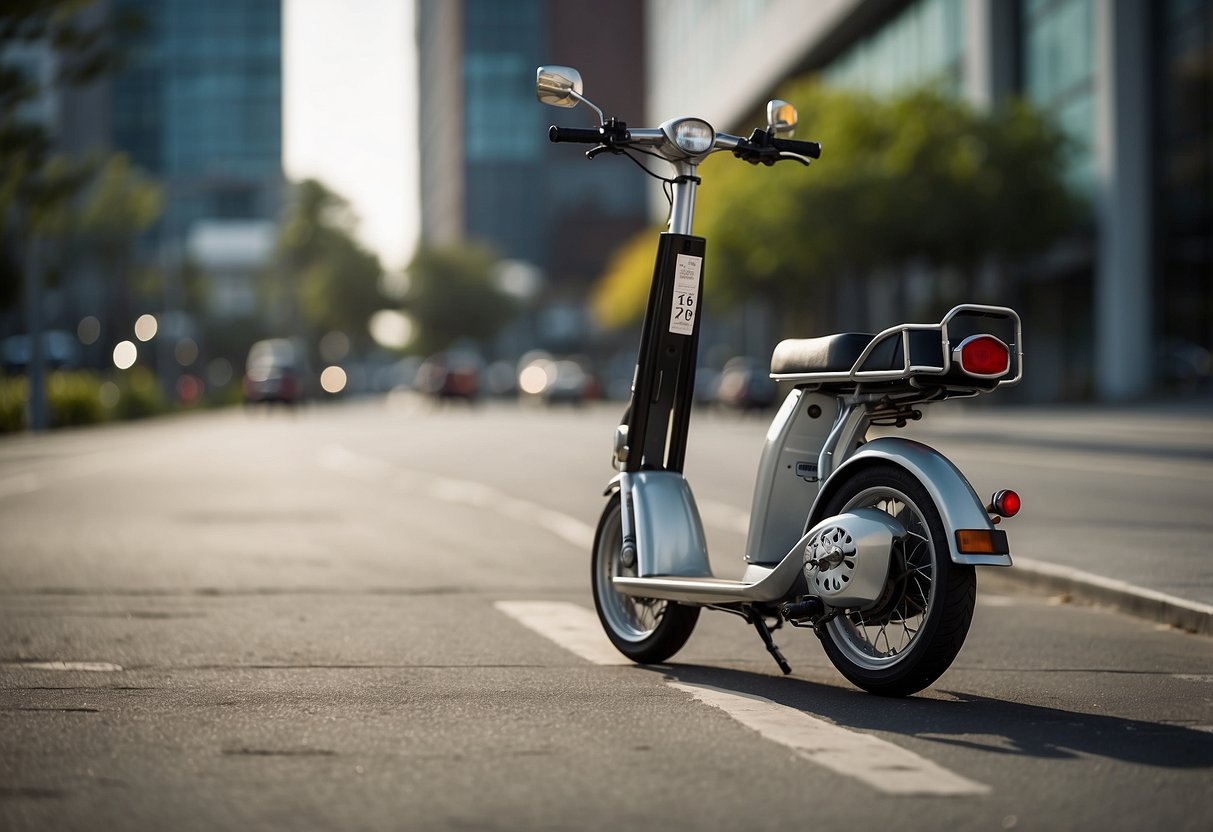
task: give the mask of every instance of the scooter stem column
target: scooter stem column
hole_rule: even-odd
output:
[[[699,180],[695,173],[696,167],[685,163],[675,163],[676,175],[672,187],[672,202],[669,226],[669,231],[674,234],[691,235],[694,215],[696,190]]]
[[[637,370],[628,420],[627,442],[629,447],[625,470],[630,473],[646,470],[682,472],[693,396],[699,329],[699,289],[701,284],[705,242],[702,238],[677,233],[663,233],[660,238],[641,337]]]

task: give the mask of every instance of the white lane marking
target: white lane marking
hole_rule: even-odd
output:
[[[374,479],[388,475],[393,469],[392,465],[374,457],[354,453],[339,445],[326,445],[319,450],[318,463],[324,468],[358,478]]]
[[[544,506],[514,497],[482,483],[440,477],[433,480],[427,491],[430,495],[442,500],[464,504],[480,509],[494,511],[507,517],[536,525],[580,548],[587,549],[592,546],[595,531],[589,525],[575,518]]]
[[[123,464],[123,460],[119,456],[105,452],[97,452],[70,459],[58,459],[46,460],[50,467],[43,466],[37,473],[28,471],[0,479],[0,498],[30,493],[39,490],[57,482],[100,473]]]
[[[963,778],[903,748],[869,735],[845,729],[769,700],[707,686],[667,682],[671,686],[723,711],[764,738],[790,748],[801,757],[890,794],[960,796],[989,794],[989,786]],[[631,662],[617,652],[606,637],[594,612],[568,602],[498,601],[496,608],[558,645],[592,663],[602,665],[627,665]]]
[[[437,499],[494,512],[510,518],[533,524],[582,549],[591,548],[594,537],[594,528],[581,520],[553,509],[512,496],[484,483],[437,476],[430,476],[371,457],[358,454],[336,444],[321,448],[318,461],[322,467],[356,478],[373,481],[388,479],[397,487],[409,489],[423,488],[428,495]]]
[[[33,492],[42,487],[43,483],[37,476],[31,473],[25,473],[0,480],[0,498]]]
[[[956,774],[899,746],[865,733],[849,730],[763,698],[708,686],[671,682],[670,686],[687,693],[703,703],[720,709],[764,738],[789,748],[803,758],[845,776],[855,778],[884,793],[899,795],[967,796],[989,794],[990,787]]]
[[[525,626],[585,660],[598,665],[629,665],[633,663],[616,650],[605,634],[595,613],[578,605],[562,602],[518,601],[497,601],[495,607]]]
[[[124,669],[119,665],[105,662],[86,662],[52,661],[50,662],[16,662],[0,664],[0,669],[9,670],[35,670],[58,671],[107,672],[119,672]]]

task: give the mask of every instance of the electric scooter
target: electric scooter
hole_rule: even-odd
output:
[[[780,342],[771,358],[771,378],[792,385],[768,431],[760,459],[740,580],[717,578],[711,572],[702,522],[684,468],[696,365],[705,240],[692,234],[699,164],[712,153],[727,152],[752,165],[792,161],[807,166],[822,155],[820,143],[792,139],[798,113],[789,103],[773,99],[767,106],[767,125],[745,138],[722,133],[698,117],[675,118],[655,128],[630,128],[586,100],[579,72],[567,66],[538,67],[536,94],[544,104],[568,108],[584,103],[598,114],[597,128],[550,127],[549,140],[593,145],[586,157],[624,153],[668,185],[671,207],[668,231],[661,234],[642,331],[631,401],[614,438],[615,477],[610,481],[592,552],[592,589],[596,609],[607,636],[623,655],[638,663],[663,663],[684,646],[704,608],[736,614],[753,626],[784,674],[792,671],[771,635],[783,625],[813,629],[834,666],[854,685],[878,695],[903,696],[921,691],[946,671],[962,647],[976,604],[976,565],[1011,566],[1008,537],[996,524],[1019,511],[1020,497],[1006,489],[984,503],[955,465],[930,446],[898,436],[868,437],[871,427],[904,427],[932,403],[983,394],[1020,382],[1022,375],[1022,322],[1010,308],[971,304],[954,307],[937,323],[896,325],[876,334],[844,333]],[[634,154],[666,161],[674,174],[665,178],[649,170]]]

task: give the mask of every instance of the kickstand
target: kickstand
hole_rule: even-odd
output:
[[[769,652],[785,675],[789,674],[793,671],[774,641],[770,631],[760,613],[751,607],[746,614],[747,620],[754,626]]]

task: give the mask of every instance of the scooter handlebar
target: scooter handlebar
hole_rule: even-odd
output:
[[[598,128],[573,128],[561,127],[553,125],[549,127],[549,140],[553,143],[574,143],[597,144],[603,142],[603,134]]]
[[[815,159],[820,158],[822,148],[819,142],[776,138],[772,140],[772,145],[778,150],[782,152],[788,152]]]
[[[780,160],[782,153],[793,154],[784,158],[805,157],[813,159],[820,158],[822,149],[819,142],[774,138],[755,130],[755,135],[748,139],[721,133],[716,135],[715,148],[719,150],[733,150],[739,157],[756,163],[761,162],[768,165]],[[613,148],[625,145],[640,145],[657,144],[664,140],[665,135],[661,129],[636,129],[628,130],[620,123],[619,130],[614,132],[607,127],[595,128],[572,128],[553,125],[549,127],[548,136],[551,143],[575,143],[605,145]],[[755,142],[755,137],[762,135],[762,140]]]

